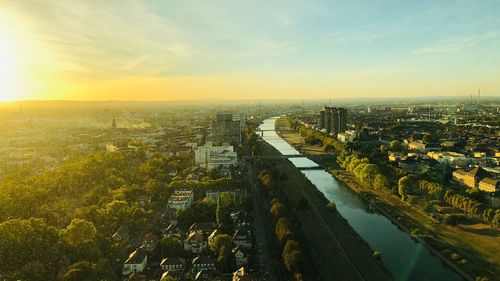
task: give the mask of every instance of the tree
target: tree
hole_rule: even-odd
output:
[[[405,176],[399,179],[398,184],[398,192],[403,199],[407,196],[411,194],[413,188],[415,187],[416,183],[416,177],[413,175],[407,175],[409,176]]]
[[[276,220],[287,215],[287,210],[284,204],[283,204],[279,202],[274,202],[276,203],[273,203],[270,210]]]
[[[93,223],[83,219],[74,218],[71,222],[66,228],[67,229],[61,230],[60,236],[71,245],[76,245],[89,243],[94,241],[97,231]]]
[[[374,164],[365,164],[361,169],[359,172],[359,176],[358,177],[363,181],[370,184],[373,184],[376,174],[377,176],[380,172],[380,170],[378,166]]]
[[[217,205],[216,213],[216,217],[217,223],[223,226],[227,227],[232,226],[233,222],[230,216],[231,212],[233,212],[235,204],[235,199],[233,194],[226,192],[224,192],[219,194]]]
[[[293,240],[288,240],[283,249],[283,253],[282,255],[285,265],[290,272],[299,272],[300,268],[304,261],[304,257],[297,242]]]
[[[375,189],[380,190],[384,190],[384,189],[389,187],[389,182],[386,177],[381,174],[377,174],[374,179],[374,181],[373,185]]]
[[[64,275],[63,278],[64,281],[91,281],[95,280],[93,269],[91,263],[87,261],[81,261],[72,265]]]
[[[220,249],[219,254],[217,258],[217,260],[223,271],[224,272],[231,272],[233,271],[235,266],[234,264],[234,260],[232,252],[232,245],[223,245]]]
[[[233,240],[232,237],[226,234],[215,235],[215,237],[211,244],[210,242],[209,248],[215,255],[219,255],[221,252],[221,250],[224,246],[228,249],[232,249]]]
[[[119,220],[120,219],[128,216],[130,211],[129,207],[127,202],[122,200],[115,200],[106,205],[106,213],[110,216],[114,218]]]
[[[284,218],[280,218],[277,222],[275,228],[276,235],[279,241],[283,244],[285,244],[287,240],[288,240],[294,237],[294,233],[292,231],[291,227],[291,223],[288,219]]]
[[[169,256],[177,257],[181,257],[185,256],[185,253],[182,240],[180,238],[173,236],[169,236],[160,240],[160,241],[157,246],[154,250],[152,256],[153,256],[159,259]]]
[[[390,151],[396,152],[394,151],[400,151],[401,149],[401,144],[398,140],[394,140],[392,141],[391,142],[389,147]]]

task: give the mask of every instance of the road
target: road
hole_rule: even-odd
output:
[[[280,281],[287,280],[279,253],[276,253],[277,246],[275,239],[271,239],[274,235],[274,226],[271,220],[267,216],[268,204],[262,194],[262,190],[260,186],[256,181],[257,177],[254,161],[246,161],[247,179],[251,186],[251,193],[254,207],[253,216],[253,225],[256,244],[255,251],[257,256],[256,259],[260,276],[258,276],[258,280],[267,281]]]

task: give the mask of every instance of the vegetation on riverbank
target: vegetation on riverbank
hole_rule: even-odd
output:
[[[332,168],[331,172],[352,188],[377,201],[378,205],[386,207],[388,212],[409,228],[415,234],[429,242],[428,244],[437,249],[458,267],[468,272],[472,275],[489,276],[492,280],[498,273],[500,261],[497,253],[499,249],[496,230],[484,234],[479,230],[474,231],[474,224],[461,225],[454,227],[438,223],[436,213],[439,208],[446,209],[448,205],[465,211],[463,215],[450,214],[446,213],[442,216],[447,224],[461,223],[461,218],[467,216],[468,221],[475,220],[482,218],[494,226],[498,225],[495,221],[495,212],[490,209],[484,209],[477,201],[461,194],[457,194],[436,183],[410,176],[400,169],[378,163],[368,168],[371,163],[368,155],[352,150],[341,144],[337,144],[333,150],[324,144],[339,143],[332,138],[305,127],[301,124],[283,118],[278,120],[277,127],[294,128],[300,130],[302,137],[301,142],[296,142],[298,133],[289,132],[281,134],[285,140],[307,152],[309,147],[323,147],[323,157],[319,158],[320,164]],[[460,259],[450,258],[453,253],[460,255]]]
[[[345,220],[329,203],[322,193],[294,166],[287,159],[275,160],[269,160],[263,161],[257,160],[261,169],[268,171],[262,172],[260,179],[263,186],[269,188],[269,198],[273,203],[270,211],[277,219],[277,236],[284,246],[284,261],[288,268],[294,270],[294,260],[299,260],[299,270],[304,280],[316,280],[318,276],[323,280],[393,280],[392,276],[382,265],[379,258],[361,237],[357,235]],[[267,155],[280,154],[274,148],[266,143],[260,142],[256,150],[257,155]],[[318,272],[311,272],[311,267],[306,265],[312,263]],[[307,258],[301,258],[299,251]]]

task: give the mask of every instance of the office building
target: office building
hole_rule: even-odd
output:
[[[233,146],[226,144],[215,146],[210,142],[208,142],[203,146],[198,147],[195,151],[195,164],[206,168],[211,169],[221,167],[227,168],[231,166],[235,166],[237,162],[237,154],[234,150]]]
[[[241,142],[241,135],[240,120],[234,120],[231,112],[218,112],[215,119],[212,123],[212,138],[213,142],[222,143],[228,143],[234,146],[238,146]]]

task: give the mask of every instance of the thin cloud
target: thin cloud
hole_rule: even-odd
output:
[[[485,41],[494,37],[498,36],[500,34],[497,32],[488,32],[484,33],[462,37],[453,37],[442,40],[435,45],[436,46],[422,48],[415,51],[415,53],[420,54],[445,53],[459,51],[472,46],[476,45],[481,42]]]

